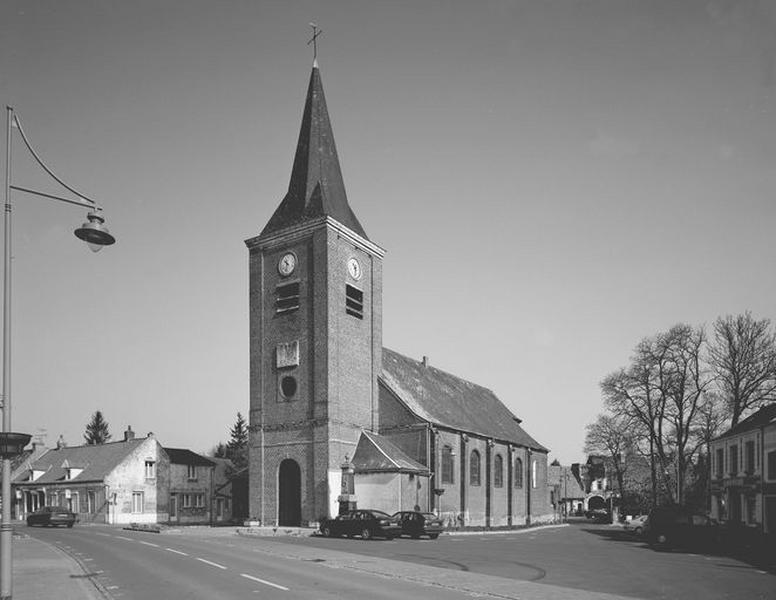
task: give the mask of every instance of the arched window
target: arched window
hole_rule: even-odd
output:
[[[503,486],[503,460],[501,454],[496,454],[494,460],[494,472],[493,476],[494,478],[494,486],[499,488]]]
[[[441,458],[442,462],[442,475],[441,482],[444,484],[454,484],[454,473],[453,454],[452,447],[446,444],[442,449],[442,454]]]
[[[522,459],[518,457],[515,459],[514,468],[514,480],[516,488],[523,488],[523,464]]]
[[[480,474],[481,470],[480,459],[480,453],[476,450],[472,450],[470,457],[470,485],[475,486],[480,486]]]

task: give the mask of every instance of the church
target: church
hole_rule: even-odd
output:
[[[435,512],[450,526],[511,527],[553,519],[547,482],[547,450],[523,429],[520,421],[490,390],[433,367],[425,356],[418,361],[382,346],[382,265],[386,251],[370,239],[348,203],[317,61],[313,63],[288,191],[259,235],[245,241],[249,255],[250,379],[249,520],[255,524],[279,526],[307,525],[338,513],[341,506],[378,509],[390,513],[412,509]]]

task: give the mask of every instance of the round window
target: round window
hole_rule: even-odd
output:
[[[292,376],[284,376],[281,381],[281,391],[283,396],[287,398],[292,398],[296,394],[297,390],[297,383],[296,379]]]

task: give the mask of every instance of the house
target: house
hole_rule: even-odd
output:
[[[231,459],[213,457],[209,459],[215,463],[214,476],[214,505],[215,509],[214,523],[242,523],[248,519],[248,468],[235,469]]]
[[[382,346],[382,262],[386,251],[369,238],[348,202],[317,62],[313,62],[288,191],[259,235],[245,241],[249,255],[249,344],[250,362],[249,521],[269,525],[298,525],[336,514],[342,506],[383,507],[389,512],[414,507],[439,513],[447,522],[466,526],[507,527],[554,519],[547,486],[547,449],[527,433],[520,421],[491,390],[431,366],[426,358],[418,361]]]
[[[721,521],[743,525],[760,532],[772,534],[776,533],[776,402],[760,409],[712,441],[710,445],[711,463],[711,516]]]
[[[564,518],[570,516],[583,514],[586,494],[585,487],[580,474],[580,463],[575,463],[570,466],[562,466],[556,459],[549,467],[548,483],[551,489],[551,501],[559,517]]]
[[[169,523],[177,524],[212,523],[215,517],[213,510],[213,501],[215,489],[215,462],[187,449],[173,448],[163,448],[169,459]]]
[[[20,473],[13,482],[16,492],[16,517],[22,519],[44,505],[57,505],[66,506],[75,513],[82,522],[96,522],[114,524],[124,524],[132,522],[151,523],[168,521],[168,494],[169,458],[152,434],[144,438],[136,438],[130,426],[124,434],[124,440],[104,444],[69,447],[59,444],[57,448],[49,450],[37,459],[28,462],[26,472]]]
[[[178,524],[211,523],[215,482],[214,475],[215,463],[187,449],[163,448],[151,432],[145,438],[137,438],[129,426],[121,441],[69,447],[62,443],[35,458],[31,457],[22,462],[13,481],[16,501],[15,516],[21,520],[44,505],[65,506],[77,514],[80,521],[111,524],[148,523],[173,523]]]

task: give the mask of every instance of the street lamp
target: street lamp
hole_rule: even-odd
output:
[[[11,368],[11,215],[12,211],[11,190],[88,208],[87,222],[73,232],[77,237],[86,242],[95,253],[103,247],[115,243],[115,239],[104,225],[104,220],[100,214],[101,209],[96,202],[67,185],[46,166],[30,144],[12,107],[7,106],[6,163],[5,186],[4,237],[3,318],[2,408],[2,429],[0,433],[0,455],[2,459],[2,515],[0,523],[0,600],[10,600],[12,596],[12,570],[11,475],[11,458],[20,454],[30,438],[30,435],[11,432],[11,403],[10,382]],[[29,152],[42,169],[58,183],[78,198],[76,199],[65,198],[14,185],[11,181],[12,130],[15,126]]]

